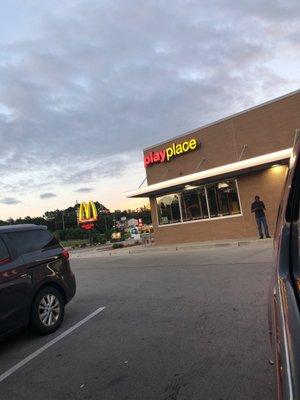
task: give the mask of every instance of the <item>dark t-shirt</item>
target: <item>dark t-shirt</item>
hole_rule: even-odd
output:
[[[255,217],[257,218],[265,216],[265,211],[264,213],[265,207],[263,201],[254,201],[251,206],[251,211],[255,209],[258,209],[254,211],[255,213]]]

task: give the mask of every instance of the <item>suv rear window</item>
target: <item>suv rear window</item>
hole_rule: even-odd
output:
[[[40,230],[34,230],[14,232],[7,233],[6,235],[12,243],[19,255],[24,254],[31,253],[31,252],[48,248],[60,246],[57,240],[47,231],[42,229]]]
[[[0,263],[5,260],[9,258],[9,254],[6,246],[1,238],[0,239]]]

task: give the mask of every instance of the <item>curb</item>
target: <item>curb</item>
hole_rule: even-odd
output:
[[[139,248],[133,247],[129,248],[125,248],[113,250],[103,251],[84,252],[80,254],[76,254],[72,255],[72,251],[71,254],[72,258],[89,258],[106,257],[110,257],[126,255],[133,255],[144,254],[154,252],[182,251],[192,251],[204,249],[209,249],[224,247],[240,247],[254,245],[259,247],[267,244],[270,245],[273,243],[273,239],[266,239],[262,240],[258,239],[246,239],[244,240],[235,240],[219,242],[212,242],[190,243],[176,245],[164,246],[139,246]]]
[[[178,245],[161,247],[159,246],[152,246],[136,249],[128,250],[128,254],[147,253],[153,251],[161,252],[173,250],[175,251],[184,250],[198,250],[204,248],[227,247],[238,247],[247,246],[255,244],[256,245],[260,245],[271,244],[273,241],[273,239],[267,239],[263,240],[255,239],[254,240],[250,239],[251,240],[241,240],[225,242],[214,243],[208,242],[191,244],[183,245],[185,244]]]

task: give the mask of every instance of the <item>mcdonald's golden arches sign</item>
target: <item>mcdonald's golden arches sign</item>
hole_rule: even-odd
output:
[[[88,201],[87,203],[83,202],[80,205],[78,215],[78,220],[79,224],[92,223],[97,221],[98,219],[98,212],[95,203],[92,201]]]

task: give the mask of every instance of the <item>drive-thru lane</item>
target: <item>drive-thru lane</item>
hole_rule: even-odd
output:
[[[273,399],[273,367],[268,364],[267,305],[267,294],[271,265],[271,248],[267,245],[258,248],[250,246],[243,248],[219,248],[156,253],[72,260],[72,266],[77,276],[78,288],[77,297],[67,306],[65,324],[55,335],[40,338],[27,333],[10,338],[0,343],[0,375],[102,306],[106,306],[105,310],[83,324],[5,379],[0,385],[0,398],[4,400],[37,398],[50,399],[154,399]]]

